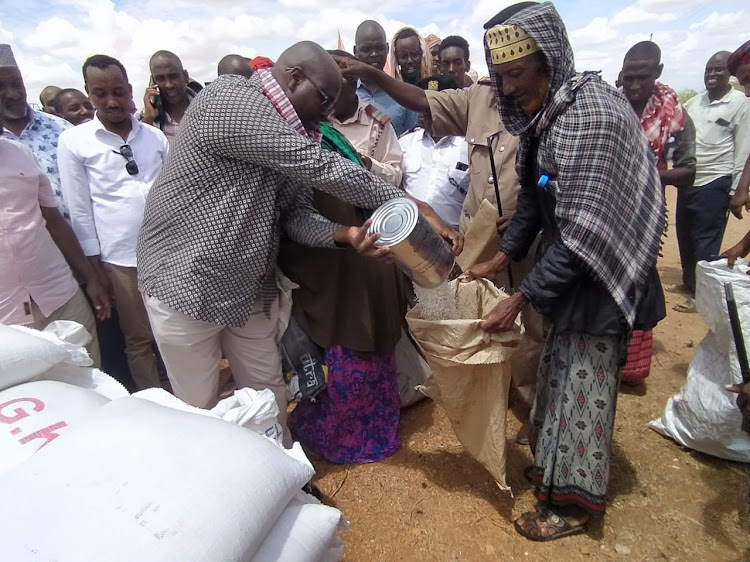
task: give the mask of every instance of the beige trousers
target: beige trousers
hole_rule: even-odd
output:
[[[156,298],[144,295],[144,300],[157,342],[175,395],[195,407],[212,408],[218,400],[220,363],[223,353],[230,365],[232,373],[238,388],[248,387],[257,390],[268,388],[274,393],[280,411],[279,422],[286,431],[287,404],[286,389],[282,374],[281,359],[276,340],[279,306],[278,298],[272,305],[269,317],[265,314],[261,299],[256,300],[251,316],[245,326],[238,328],[197,320],[171,308]]]
[[[84,326],[91,336],[92,340],[86,347],[87,350],[93,362],[93,367],[97,368],[101,368],[101,359],[100,348],[97,334],[95,318],[87,300],[81,289],[79,287],[73,297],[60,307],[54,311],[46,318],[39,309],[36,303],[32,302],[32,313],[34,321],[30,326],[41,331],[52,322],[59,320],[67,320],[74,321]]]
[[[137,285],[137,268],[121,266],[108,263],[102,263],[112,285],[120,326],[125,338],[125,351],[131,375],[139,390],[154,387],[161,388],[153,346],[154,339],[146,310]]]

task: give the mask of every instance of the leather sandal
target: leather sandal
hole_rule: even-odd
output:
[[[514,521],[514,526],[517,532],[529,540],[539,542],[545,542],[559,539],[568,536],[585,533],[585,524],[573,525],[565,518],[557,514],[545,507],[541,507],[535,512],[529,512],[522,514],[519,518]],[[549,534],[543,533],[545,529],[550,529],[553,531]]]

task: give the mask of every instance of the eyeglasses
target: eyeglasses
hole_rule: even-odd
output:
[[[419,52],[413,53],[399,53],[396,57],[397,61],[401,64],[405,64],[411,60],[417,62],[421,60],[422,54],[421,49]]]
[[[113,150],[114,153],[120,155],[126,159],[126,163],[125,168],[129,175],[135,175],[139,173],[139,169],[137,164],[134,158],[132,149],[130,145],[126,144],[121,146],[119,151]]]
[[[321,107],[321,111],[322,115],[326,117],[333,113],[335,100],[331,99],[325,92],[316,85],[314,81],[307,76],[299,67],[294,68],[286,68],[286,71],[289,72],[296,69],[300,72],[301,75],[311,83],[321,97],[322,98]]]

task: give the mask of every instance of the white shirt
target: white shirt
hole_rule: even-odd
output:
[[[128,267],[136,267],[136,244],[144,212],[146,197],[164,162],[168,151],[168,140],[160,130],[131,118],[132,129],[125,143],[120,136],[105,129],[96,116],[93,120],[66,131],[60,135],[58,146],[58,159],[63,195],[70,211],[72,226],[86,256],[99,255],[102,261]],[[138,170],[137,175],[130,175],[126,169],[127,159],[118,153],[124,144],[130,145]]]
[[[447,224],[457,230],[463,203],[470,183],[468,147],[464,137],[452,136],[444,137],[437,142],[423,129],[419,128],[402,136],[399,140],[403,154],[403,164],[402,169],[403,177],[401,187],[414,198],[428,203]]]
[[[744,165],[750,151],[750,100],[740,91],[732,89],[725,96],[710,103],[707,91],[692,98],[684,105],[694,123],[696,131],[696,167],[695,186],[703,186],[723,176],[732,176],[732,192],[736,189]]]

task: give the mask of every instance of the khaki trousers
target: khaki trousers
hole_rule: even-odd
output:
[[[230,365],[233,376],[238,388],[248,387],[257,390],[268,388],[274,393],[279,409],[279,422],[286,431],[287,404],[286,389],[282,374],[281,359],[276,340],[279,306],[278,298],[272,305],[269,317],[264,313],[262,300],[256,300],[250,317],[245,326],[238,328],[197,320],[171,308],[156,298],[144,295],[144,299],[155,337],[175,395],[192,406],[211,409],[218,401],[220,363],[223,353]]]
[[[46,318],[39,309],[36,303],[31,302],[32,313],[34,321],[30,326],[41,331],[53,321],[62,320],[74,321],[84,326],[92,338],[91,342],[85,346],[93,362],[93,367],[97,368],[101,368],[101,357],[95,319],[88,302],[85,296],[79,287],[73,297],[60,307],[54,311]]]
[[[137,268],[120,266],[105,262],[103,265],[112,285],[120,326],[125,338],[125,351],[131,375],[139,390],[153,387],[161,388],[153,346],[154,339],[146,310],[137,285]]]

